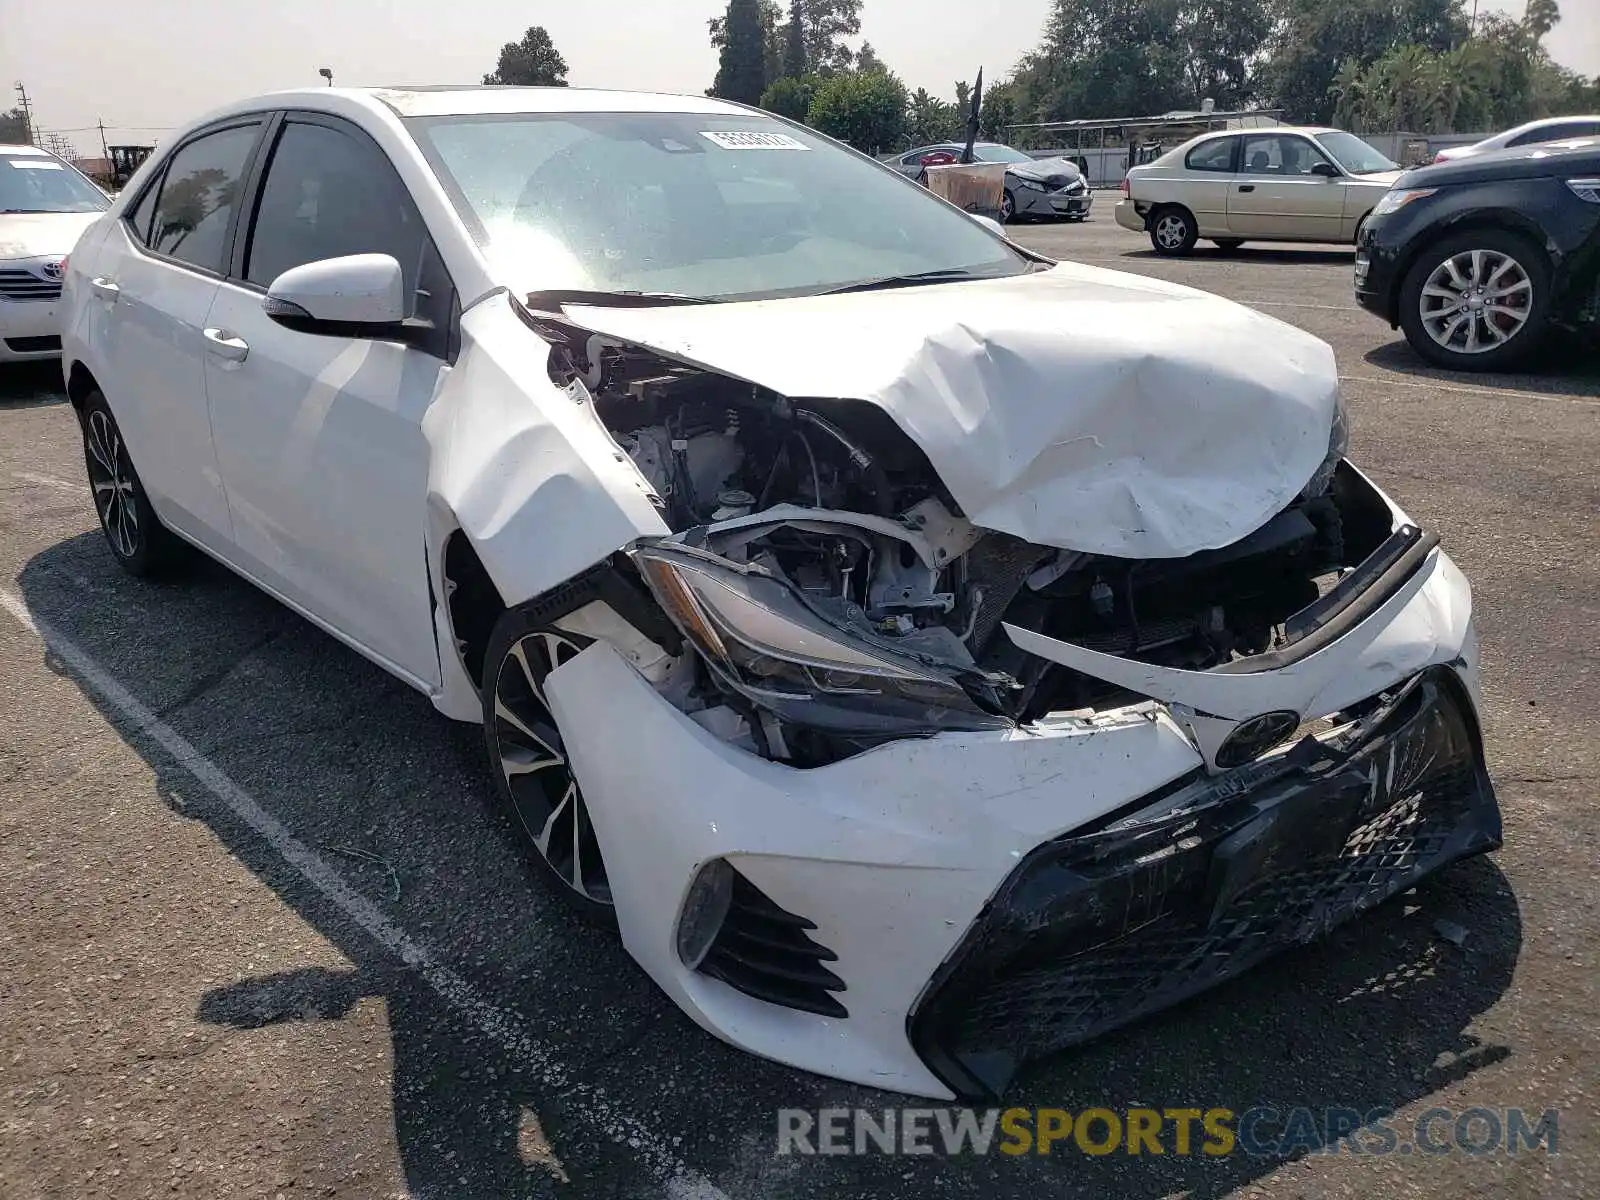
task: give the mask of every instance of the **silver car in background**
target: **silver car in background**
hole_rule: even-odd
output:
[[[1074,221],[1086,221],[1092,208],[1094,198],[1079,164],[1066,157],[1035,158],[1011,147],[996,143],[979,142],[974,145],[974,158],[979,163],[1007,163],[1005,194],[1000,215],[1002,223],[1025,217],[1059,217]],[[912,178],[920,178],[928,166],[960,161],[966,146],[959,143],[943,143],[919,148],[886,160],[888,164]]]

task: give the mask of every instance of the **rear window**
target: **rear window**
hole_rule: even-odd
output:
[[[1232,158],[1237,139],[1231,138],[1222,138],[1201,143],[1189,151],[1185,159],[1185,166],[1191,170],[1217,172],[1228,172],[1232,170]]]

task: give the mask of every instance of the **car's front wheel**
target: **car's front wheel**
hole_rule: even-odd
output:
[[[562,898],[583,917],[602,926],[615,925],[615,914],[604,859],[582,790],[566,753],[563,739],[544,692],[547,675],[586,649],[588,640],[536,622],[514,610],[502,617],[491,637],[484,668],[483,724],[496,793],[529,857]]]
[[[1471,371],[1503,370],[1525,361],[1537,350],[1547,331],[1550,269],[1543,252],[1531,241],[1512,233],[1493,229],[1471,230],[1445,239],[1423,251],[1408,272],[1401,287],[1400,322],[1410,344],[1421,356],[1442,367]]]
[[[108,544],[119,566],[136,577],[149,577],[161,574],[182,562],[188,556],[189,546],[163,526],[154,511],[133,464],[119,426],[102,393],[94,390],[85,398],[80,413],[87,473],[95,509]]]
[[[999,218],[1001,224],[1009,224],[1016,218],[1016,206],[1014,193],[1010,189],[1006,189],[1002,199]]]
[[[1157,253],[1166,256],[1181,256],[1189,254],[1198,240],[1198,231],[1195,219],[1188,209],[1173,205],[1160,208],[1152,215],[1149,227],[1150,240]]]

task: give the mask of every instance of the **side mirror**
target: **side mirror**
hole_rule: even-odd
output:
[[[316,261],[286,270],[271,283],[262,306],[267,315],[285,326],[303,332],[355,337],[400,337],[407,318],[403,274],[397,259],[387,254],[359,254]]]
[[[976,222],[1002,238],[1006,237],[1004,227],[995,219],[986,215],[974,213],[967,214]]]
[[[1326,178],[1337,178],[1340,174],[1339,170],[1331,163],[1324,161],[1317,161],[1311,165],[1310,174]]]

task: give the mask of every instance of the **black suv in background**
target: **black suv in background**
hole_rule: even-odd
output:
[[[1416,352],[1437,365],[1462,370],[1502,370],[1528,361],[1553,327],[1573,329],[1600,324],[1600,139],[1592,139],[1522,147],[1424,167],[1402,175],[1375,208],[1358,235],[1355,271],[1356,298],[1361,305],[1403,331]]]

